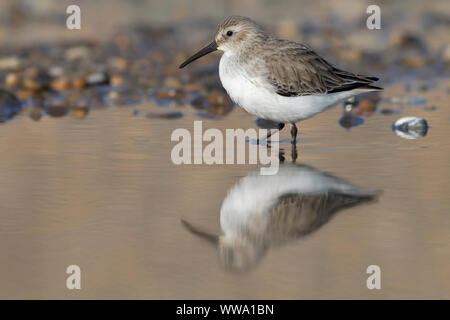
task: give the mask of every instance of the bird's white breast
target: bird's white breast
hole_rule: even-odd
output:
[[[277,94],[269,82],[265,74],[260,74],[256,76],[252,76],[247,72],[246,68],[241,65],[236,55],[226,51],[221,58],[219,66],[219,74],[223,86],[234,102],[241,106],[248,112],[261,118],[284,123],[292,123],[309,118],[323,111],[327,108],[356,94],[353,92],[346,92],[293,97],[286,97]]]

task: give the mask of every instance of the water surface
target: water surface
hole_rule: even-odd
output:
[[[252,299],[379,298],[450,298],[449,208],[448,185],[450,170],[448,94],[445,87],[419,94],[431,105],[440,106],[433,111],[417,107],[401,109],[401,114],[374,113],[361,125],[346,129],[338,124],[343,108],[339,106],[301,124],[298,163],[349,181],[357,186],[384,191],[377,202],[342,210],[314,233],[270,250],[261,262],[251,271],[238,273],[229,272],[220,265],[217,249],[186,230],[181,223],[182,218],[214,234],[220,234],[219,215],[222,202],[230,188],[258,167],[254,165],[174,165],[170,158],[172,131],[177,128],[193,129],[193,121],[199,119],[190,107],[169,107],[165,110],[146,102],[136,108],[144,113],[170,110],[183,112],[184,117],[175,119],[149,119],[134,112],[134,107],[111,107],[101,110],[92,110],[83,121],[67,115],[61,118],[43,117],[38,123],[23,114],[0,126],[0,143],[2,150],[0,161],[0,298],[47,298]],[[391,124],[400,117],[411,115],[425,117],[431,126],[427,136],[416,140],[401,139],[390,129]],[[237,108],[223,119],[203,119],[203,128],[254,128],[254,118]],[[82,271],[82,289],[70,291],[65,286],[67,265],[78,264]],[[366,285],[366,268],[373,264],[380,265],[382,272],[382,290],[367,290]],[[404,94],[403,85],[393,85],[383,92],[382,99]],[[391,106],[384,99],[378,109]],[[281,137],[287,139],[290,131],[285,129]],[[282,147],[289,151],[289,143],[283,143]]]

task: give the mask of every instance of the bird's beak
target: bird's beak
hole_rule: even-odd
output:
[[[217,245],[219,240],[219,238],[218,236],[204,231],[192,225],[186,221],[182,219],[181,221],[184,227],[192,233],[196,235],[214,245]]]
[[[216,41],[214,41],[212,42],[202,49],[189,58],[179,66],[180,69],[183,68],[190,63],[198,59],[207,54],[217,50],[217,46]]]

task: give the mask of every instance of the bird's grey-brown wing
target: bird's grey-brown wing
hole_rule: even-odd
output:
[[[279,244],[305,236],[313,232],[329,221],[332,216],[340,210],[354,206],[373,200],[377,198],[377,193],[369,193],[358,195],[341,194],[331,191],[326,193],[314,194],[287,194],[280,197],[274,206],[270,209],[270,219],[265,234],[266,238],[272,245]]]
[[[268,72],[268,79],[278,94],[284,96],[302,96],[323,93],[331,93],[350,90],[357,88],[368,86],[375,89],[382,89],[369,85],[379,79],[375,77],[369,77],[358,75],[338,69],[326,61],[308,47],[297,43],[285,40],[274,39],[267,44],[277,50],[266,50],[264,57]]]

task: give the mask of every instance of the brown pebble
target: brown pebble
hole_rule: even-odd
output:
[[[404,67],[413,68],[422,67],[427,65],[431,62],[430,61],[428,58],[418,55],[408,55],[410,56],[406,56],[401,59],[401,62]]]
[[[172,111],[174,112],[151,112],[146,115],[147,118],[156,119],[178,119],[183,117],[183,113],[176,111]]]
[[[172,88],[180,88],[181,86],[181,81],[175,77],[167,77],[165,81],[165,86]]]
[[[182,97],[183,97],[183,91],[182,91],[178,89],[170,89],[166,90],[161,90],[157,92],[156,97],[156,98],[161,99],[178,99]]]
[[[229,96],[223,92],[219,91],[213,91],[212,93],[208,95],[207,100],[207,101],[210,105],[221,106],[231,106],[233,103]]]
[[[24,77],[33,79],[38,77],[39,73],[39,70],[37,68],[33,67],[28,67],[24,72]]]
[[[80,120],[85,118],[87,115],[89,111],[89,109],[87,108],[71,108],[71,112],[70,114],[73,118],[80,119]]]
[[[349,63],[356,63],[362,60],[363,54],[361,50],[359,50],[352,48],[345,48],[338,51],[338,55],[339,59]]]
[[[27,99],[33,95],[33,91],[29,90],[21,90],[17,92],[16,95],[17,96],[19,100],[23,100]]]
[[[26,78],[22,80],[22,86],[26,89],[34,91],[37,91],[41,89],[41,85],[34,79]]]
[[[186,92],[191,92],[198,91],[202,92],[206,89],[200,85],[196,83],[187,83],[184,88]]]
[[[414,47],[419,48],[423,47],[423,43],[419,35],[408,31],[400,30],[401,31],[397,31],[393,32],[390,38],[390,42],[391,46],[402,49],[407,48],[412,48]]]
[[[124,82],[124,81],[123,77],[122,77],[118,75],[115,75],[111,76],[110,80],[110,84],[113,86],[119,86],[123,84]]]
[[[389,115],[394,114],[394,110],[390,109],[383,109],[379,112],[384,115]]]
[[[37,108],[32,108],[29,110],[29,114],[30,118],[34,120],[34,121],[38,121],[42,118],[42,114],[41,109]]]
[[[71,81],[69,79],[62,77],[63,78],[58,78],[52,81],[50,85],[53,90],[60,91],[64,91],[70,89],[71,85]]]
[[[69,111],[67,107],[63,106],[49,106],[46,110],[48,115],[49,114],[52,117],[64,117]]]
[[[76,77],[72,79],[72,83],[71,84],[74,89],[78,90],[82,89],[86,87],[86,80],[82,77]]]
[[[13,87],[17,86],[19,83],[19,76],[15,73],[8,73],[5,79],[5,85],[10,88]]]

